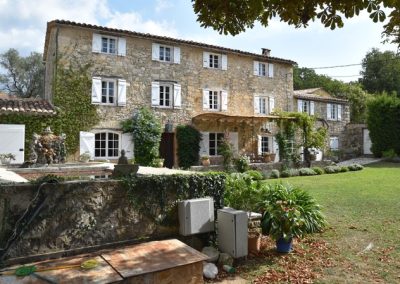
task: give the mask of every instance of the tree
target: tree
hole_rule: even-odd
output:
[[[0,88],[1,88],[10,94],[26,98],[44,97],[44,77],[45,67],[43,63],[42,55],[40,53],[32,52],[28,57],[21,57],[16,49],[10,49],[1,55],[0,56],[0,66],[4,69],[5,73],[0,75]]]
[[[259,21],[262,25],[267,26],[272,18],[277,17],[282,21],[297,28],[302,27],[307,27],[310,21],[314,21],[318,18],[325,27],[332,29],[344,27],[343,17],[348,18],[358,16],[361,11],[366,10],[373,22],[383,22],[387,17],[389,21],[384,27],[383,33],[389,41],[400,44],[400,12],[397,8],[400,4],[398,0],[386,0],[382,1],[374,0],[360,0],[352,1],[348,0],[336,1],[327,1],[323,0],[309,1],[305,0],[291,1],[251,0],[192,0],[194,10],[202,27],[211,27],[220,33],[227,34],[236,35],[254,26],[254,21]],[[391,10],[388,15],[382,10],[382,6]]]
[[[369,52],[368,52],[362,62],[362,68],[361,75],[364,77],[360,80],[366,90],[371,93],[376,93],[389,92],[387,93],[396,92],[399,97],[400,95],[400,56],[391,51],[387,51],[381,52],[377,49],[373,49]]]

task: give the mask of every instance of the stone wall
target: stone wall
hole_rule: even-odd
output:
[[[359,156],[363,155],[363,142],[364,144],[363,137],[363,129],[364,129],[368,128],[366,124],[348,124],[345,129],[345,131],[343,137],[342,150],[343,148],[342,158],[345,159],[353,158]]]
[[[46,198],[43,209],[27,229],[11,248],[6,258],[12,258],[68,250],[129,240],[136,240],[146,237],[172,236],[178,234],[177,224],[166,227],[161,227],[133,210],[128,198],[126,191],[118,181],[80,181],[78,182],[68,182],[57,184],[49,184],[43,187],[43,194]],[[37,186],[31,184],[0,186],[0,243],[3,247],[18,219],[28,207],[37,192]]]

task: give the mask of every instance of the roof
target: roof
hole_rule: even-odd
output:
[[[127,30],[111,28],[106,27],[63,20],[54,20],[47,23],[47,27],[44,51],[44,60],[46,60],[47,52],[47,48],[49,43],[50,37],[50,32],[52,28],[60,25],[65,26],[75,27],[93,30],[100,32],[115,34],[121,34],[132,37],[150,39],[163,42],[172,43],[183,45],[205,48],[205,49],[248,56],[262,60],[292,65],[298,64],[291,60],[268,56],[235,49],[228,48],[219,46],[202,43],[188,40],[177,39],[169,37],[163,36],[159,36],[146,33],[141,33]]]
[[[48,116],[55,115],[56,111],[53,105],[49,101],[42,99],[33,99],[13,98],[9,98],[5,99],[0,97],[0,115],[18,113],[26,115],[43,115]]]
[[[294,93],[294,97],[300,99],[311,100],[327,102],[335,102],[348,103],[348,100],[339,98],[336,98],[332,96],[326,91],[322,88],[309,88],[311,89],[295,90]]]

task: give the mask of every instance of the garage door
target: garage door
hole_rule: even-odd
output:
[[[24,152],[25,130],[25,125],[0,124],[0,154],[5,154],[10,153],[16,156],[16,161],[12,161],[12,163],[16,163],[21,164],[24,162]]]
[[[369,130],[367,129],[363,129],[363,152],[365,155],[369,155],[372,154],[371,149],[372,143],[369,134]]]

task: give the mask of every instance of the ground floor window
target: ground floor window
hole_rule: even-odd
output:
[[[339,144],[338,137],[330,137],[330,149],[333,150],[338,150],[339,148]]]
[[[220,144],[224,137],[224,133],[209,133],[209,155],[212,156],[218,155],[218,149]]]
[[[119,134],[111,132],[102,132],[100,133],[96,133],[95,136],[95,157],[112,158],[117,158],[119,154],[119,150],[120,138]]]
[[[270,142],[269,144],[270,137],[266,136],[262,136],[261,139],[261,154],[271,153],[272,152],[270,148]]]

